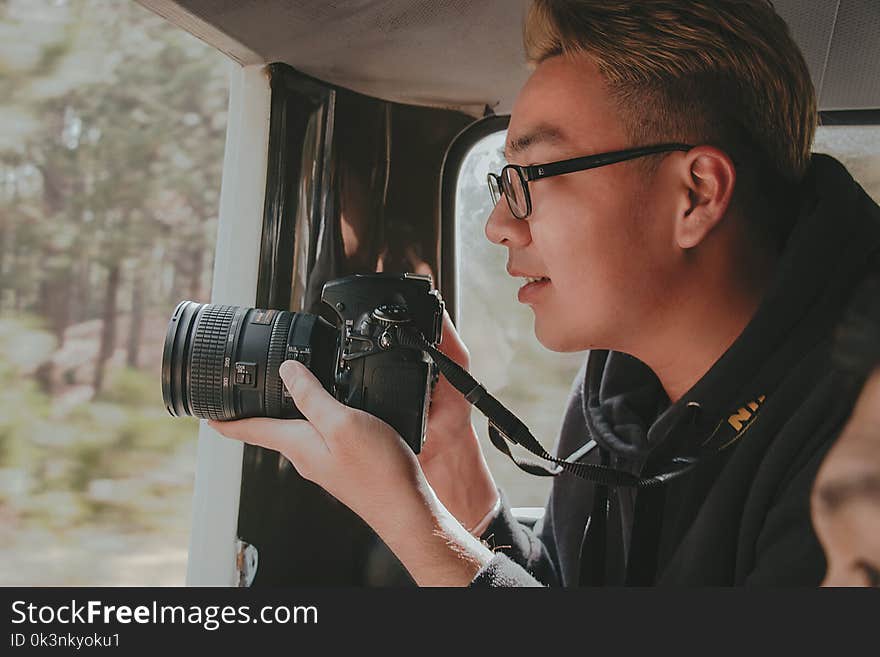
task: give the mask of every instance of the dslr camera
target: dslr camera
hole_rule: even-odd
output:
[[[398,338],[407,332],[416,341],[436,346],[441,338],[444,303],[428,276],[409,274],[357,274],[325,283],[320,300],[335,314],[335,325],[315,314],[181,301],[172,315],[165,340],[162,369],[162,388],[165,407],[171,415],[227,420],[258,416],[278,418],[303,418],[279,377],[279,366],[286,360],[297,360],[306,365],[329,392],[346,405],[369,412],[391,425],[417,454],[424,441],[431,390],[438,377],[437,367],[425,351],[401,345]]]

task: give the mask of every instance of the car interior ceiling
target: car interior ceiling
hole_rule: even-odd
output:
[[[216,2],[212,0],[138,0],[140,3],[230,55],[242,65],[279,62],[328,83],[383,99],[413,104],[465,108],[479,116],[487,105],[498,114],[508,113],[518,89],[527,76],[520,39],[522,18],[529,0],[371,0],[354,3],[327,3],[320,0],[260,0],[240,3]],[[774,7],[787,22],[808,63],[822,110],[877,109],[880,105],[880,41],[880,13],[875,0],[847,0],[819,2],[796,0],[774,0]]]

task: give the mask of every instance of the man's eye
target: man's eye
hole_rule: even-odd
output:
[[[855,565],[863,574],[868,582],[868,586],[877,588],[880,587],[880,569],[864,561],[858,561]]]

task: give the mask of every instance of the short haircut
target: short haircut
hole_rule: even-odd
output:
[[[524,43],[529,63],[536,64],[556,55],[585,53],[595,61],[622,114],[624,125],[634,146],[663,140],[716,146],[728,154],[737,165],[739,201],[746,214],[762,213],[761,222],[772,221],[780,187],[787,191],[804,177],[809,161],[817,119],[816,95],[806,63],[784,22],[768,0],[534,0],[524,26]],[[771,236],[783,241],[790,225],[763,226]]]

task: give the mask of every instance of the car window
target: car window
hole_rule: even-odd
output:
[[[825,125],[818,128],[814,142],[813,151],[834,156],[844,164],[855,179],[875,201],[880,202],[880,125],[857,125],[843,126]]]
[[[111,0],[10,0],[0,3],[0,365],[0,512],[2,585],[183,585],[185,576],[198,421],[171,418],[163,407],[159,375],[167,320],[179,299],[209,300],[226,119],[228,63],[224,56],[134,3]]]
[[[517,302],[517,291],[522,282],[506,273],[507,249],[489,242],[484,233],[485,222],[493,208],[486,180],[487,172],[499,172],[505,163],[503,152],[506,131],[500,131],[478,141],[467,154],[460,167],[455,208],[459,318],[459,329],[471,355],[471,372],[487,389],[524,421],[538,440],[549,450],[555,444],[573,379],[585,357],[585,353],[554,353],[540,345],[533,333],[533,314],[530,308]],[[514,506],[544,506],[549,491],[550,478],[533,476],[522,471],[490,443],[484,417],[475,411],[474,418],[488,463],[496,480]],[[539,460],[518,447],[513,448],[518,456]]]

